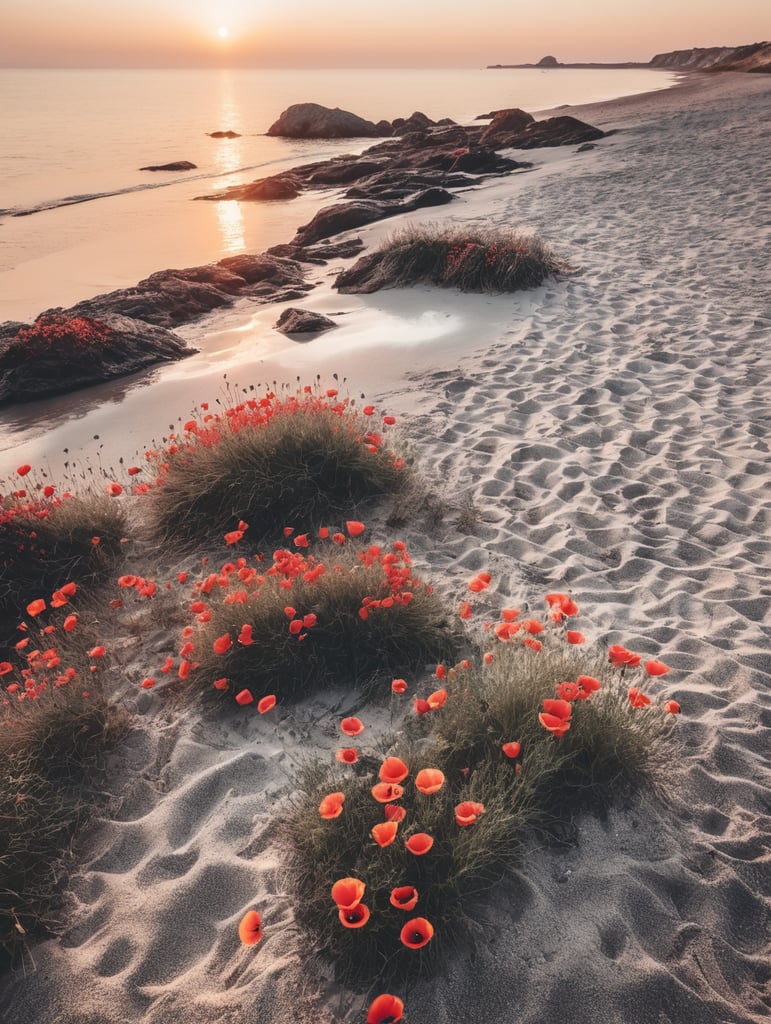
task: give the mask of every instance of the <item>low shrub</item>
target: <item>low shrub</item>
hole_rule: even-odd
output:
[[[228,408],[224,413],[205,412],[203,419],[186,422],[182,436],[173,438],[166,450],[147,453],[156,469],[155,484],[138,484],[135,490],[146,493],[149,517],[154,531],[167,542],[198,542],[236,528],[238,521],[248,521],[254,541],[279,534],[285,523],[313,523],[350,508],[366,498],[400,490],[411,476],[407,465],[386,444],[382,430],[393,423],[393,417],[383,417],[384,428],[373,424],[374,407],[368,405],[360,412],[334,388],[322,393],[309,387],[291,397],[280,397],[272,392]]]
[[[450,225],[423,225],[406,227],[391,236],[379,250],[362,258],[337,278],[335,285],[341,292],[369,292],[383,288],[425,284],[456,288],[464,292],[501,293],[540,286],[548,277],[567,272],[571,268],[536,236],[504,228],[473,228]]]

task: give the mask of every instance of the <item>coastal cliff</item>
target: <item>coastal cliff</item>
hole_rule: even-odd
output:
[[[561,68],[584,69],[633,69],[680,70],[737,71],[759,73],[771,73],[771,41],[765,41],[733,47],[694,48],[657,54],[648,62],[601,62],[561,63],[552,56],[544,57],[535,64],[506,65],[502,64],[488,65],[489,69],[522,68],[557,69]]]

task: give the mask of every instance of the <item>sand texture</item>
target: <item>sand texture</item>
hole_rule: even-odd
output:
[[[578,815],[562,846],[531,845],[516,875],[480,906],[465,949],[448,956],[440,975],[402,992],[411,1024],[759,1024],[771,1015],[770,907],[771,825],[771,423],[771,80],[732,74],[695,81],[665,93],[570,111],[602,127],[620,129],[589,153],[559,152],[530,173],[478,189],[436,217],[533,228],[579,270],[522,298],[490,299],[489,322],[469,323],[465,351],[433,345],[430,365],[414,364],[380,401],[397,413],[427,472],[451,501],[444,523],[429,533],[418,522],[401,531],[424,577],[455,602],[472,575],[485,568],[494,579],[478,607],[493,614],[510,603],[539,609],[546,590],[569,590],[582,607],[579,625],[591,642],[624,644],[673,667],[652,689],[681,703],[675,752],[658,793],[637,797],[601,816]],[[154,691],[138,698],[138,729],[116,758],[115,808],[80,843],[81,864],[71,881],[71,917],[61,936],[33,946],[34,963],[0,982],[0,1018],[8,1024],[315,1024],[364,1020],[367,994],[341,992],[296,925],[276,830],[296,762],[303,752],[335,750],[339,716],[356,712],[376,731],[389,723],[387,709],[365,706],[357,693],[330,693],[264,717],[251,713],[212,723],[193,713],[166,715]],[[126,678],[139,679],[166,651],[160,633],[124,648]],[[371,305],[443,308],[437,289],[422,288],[367,298]],[[257,949],[239,945],[237,921],[253,905],[262,911],[266,937]],[[382,509],[368,521],[375,535],[386,517]],[[368,246],[378,237],[375,228],[361,234]]]

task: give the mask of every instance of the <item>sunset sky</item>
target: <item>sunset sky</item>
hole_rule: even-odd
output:
[[[494,63],[534,62],[548,53],[565,62],[589,60],[647,60],[656,52],[700,46],[733,45],[764,40],[771,35],[768,0],[647,0],[632,7],[615,0],[552,0],[547,4],[520,0],[477,0],[473,3],[448,0],[273,0],[0,0],[0,67],[148,67],[229,66],[256,67],[474,67]]]

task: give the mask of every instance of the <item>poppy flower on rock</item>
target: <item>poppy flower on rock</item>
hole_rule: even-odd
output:
[[[397,997],[390,994],[381,994],[371,1003],[366,1020],[366,1024],[395,1024],[402,1019],[404,1006],[403,1001]]]
[[[424,918],[415,918],[410,920],[405,924],[400,933],[400,938],[403,944],[411,949],[419,949],[426,945],[430,941],[434,934],[434,929],[430,922]]]
[[[356,736],[362,733],[365,727],[359,718],[351,716],[343,719],[340,725],[341,731],[347,735],[352,736]]]
[[[664,710],[671,714],[679,714],[681,710],[680,706],[678,702],[674,700],[668,700],[664,705]]]
[[[351,909],[359,903],[363,898],[366,887],[364,882],[354,877],[347,877],[337,880],[332,887],[331,892],[332,899],[337,905],[339,909]]]
[[[387,757],[379,769],[379,777],[382,782],[389,783],[399,783],[406,778],[409,773],[408,767],[399,757]]]
[[[347,928],[356,928],[363,927],[369,919],[370,915],[369,908],[362,903],[357,903],[354,907],[347,909],[339,909],[338,914],[340,922]]]
[[[419,856],[425,855],[432,847],[434,843],[434,838],[426,833],[418,832],[409,837],[405,843],[406,848],[414,855]]]
[[[320,816],[325,819],[333,819],[338,817],[342,814],[345,797],[344,793],[340,792],[334,792],[325,796],[320,803],[319,808]]]
[[[482,803],[471,801],[464,801],[455,806],[455,817],[457,825],[466,826],[475,823],[479,816],[484,813],[485,808]]]
[[[426,768],[419,771],[415,779],[415,787],[421,792],[428,795],[438,792],[442,787],[445,781],[445,775],[441,770],[434,768]]]
[[[404,911],[412,911],[418,902],[418,892],[412,885],[404,885],[406,886],[397,887],[392,890],[389,901],[393,906]]]
[[[254,910],[250,910],[243,917],[239,925],[239,937],[242,943],[249,945],[257,944],[262,938],[262,926],[260,914]]]

